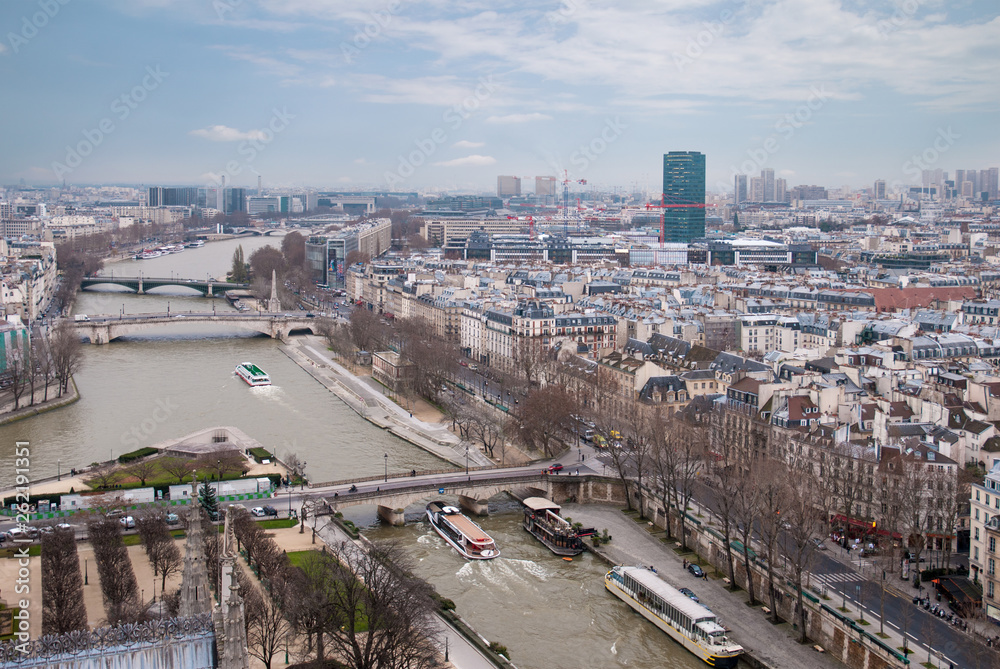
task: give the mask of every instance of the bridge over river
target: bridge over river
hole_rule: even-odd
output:
[[[468,471],[454,470],[416,476],[375,477],[367,479],[310,485],[309,495],[315,499],[313,512],[323,515],[360,505],[376,505],[381,520],[396,525],[403,525],[403,509],[417,502],[445,497],[457,498],[460,507],[475,515],[488,515],[488,499],[505,491],[517,497],[544,496],[558,503],[571,502],[584,503],[591,502],[625,504],[622,482],[615,478],[590,473],[585,466],[578,475],[566,472],[560,474],[548,473],[541,464],[515,468],[475,468]],[[356,492],[350,492],[351,485],[357,486]]]
[[[152,289],[168,286],[190,288],[199,292],[208,297],[214,297],[217,291],[223,292],[230,290],[250,288],[248,283],[234,283],[209,279],[203,280],[179,278],[180,277],[163,278],[145,277],[141,275],[137,277],[121,276],[108,276],[87,277],[82,279],[80,284],[81,290],[92,289],[97,286],[120,286],[134,291],[138,294],[143,294]]]
[[[316,319],[305,314],[254,312],[221,313],[197,312],[167,313],[146,313],[127,315],[92,315],[83,320],[63,320],[76,329],[81,336],[87,336],[92,344],[107,344],[117,338],[169,325],[212,323],[218,323],[260,333],[284,341],[294,332],[307,332],[319,335]]]

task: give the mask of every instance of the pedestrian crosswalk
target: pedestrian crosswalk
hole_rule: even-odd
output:
[[[810,579],[812,583],[820,583],[831,587],[835,587],[848,582],[862,582],[868,579],[859,573],[853,572],[841,572],[822,574],[811,574]]]

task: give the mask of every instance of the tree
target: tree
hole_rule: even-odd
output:
[[[769,606],[773,622],[778,624],[779,618],[776,603],[775,570],[780,554],[779,542],[785,523],[781,514],[784,503],[784,489],[788,474],[784,463],[771,460],[766,463],[766,467],[761,467],[756,470],[756,484],[758,488],[759,508],[759,516],[758,525],[767,568]]]
[[[185,458],[170,456],[158,460],[159,465],[161,470],[172,476],[176,477],[178,484],[183,483],[184,479],[190,475],[194,470],[194,466],[193,462]]]
[[[539,385],[545,370],[549,365],[550,361],[546,351],[542,347],[540,340],[530,337],[517,337],[512,348],[511,355],[514,375],[521,379],[529,388]]]
[[[9,386],[14,399],[14,411],[20,408],[20,400],[28,386],[31,375],[31,365],[26,350],[13,345],[6,353],[6,375],[9,382]]]
[[[494,458],[496,446],[504,444],[505,438],[505,429],[504,420],[501,413],[484,403],[476,403],[468,406],[469,420],[469,434],[482,444],[485,451],[490,458]]]
[[[351,340],[358,349],[364,351],[373,351],[381,342],[381,334],[383,327],[377,314],[364,308],[354,308],[350,314],[348,328]]]
[[[94,488],[104,490],[111,488],[123,477],[123,473],[112,461],[100,464],[96,464],[91,467],[90,473],[91,477],[87,483]]]
[[[751,459],[743,463],[736,478],[736,486],[732,491],[734,500],[733,513],[739,538],[742,545],[742,555],[747,581],[747,588],[750,605],[754,607],[757,603],[750,557],[752,539],[755,525],[760,514],[761,506],[760,463]]]
[[[644,510],[641,501],[643,486],[643,479],[649,467],[652,447],[656,438],[655,429],[663,421],[651,417],[647,407],[634,400],[630,399],[625,401],[623,411],[599,411],[595,417],[596,429],[609,445],[608,451],[614,468],[625,488],[628,508],[632,508],[632,496],[640,501],[639,506],[640,517],[643,517]]]
[[[165,583],[170,574],[177,572],[181,565],[181,558],[180,551],[169,530],[164,512],[160,509],[150,509],[136,517],[137,530],[142,540],[148,560],[153,569],[153,576],[161,575],[161,593],[165,591]]]
[[[282,580],[269,582],[268,587],[262,591],[240,569],[238,576],[244,599],[244,607],[246,618],[248,649],[250,654],[259,659],[269,669],[274,658],[287,638],[292,626],[285,614],[293,604],[287,596],[287,583]]]
[[[79,337],[70,325],[61,322],[54,330],[50,343],[50,349],[59,383],[59,394],[60,398],[68,389],[69,382],[81,363],[83,356]]]
[[[305,247],[306,239],[300,232],[294,231],[285,235],[282,240],[281,249],[284,259],[286,268],[302,268],[305,264]]]
[[[262,279],[268,283],[268,289],[273,272],[279,281],[283,279],[286,268],[284,256],[281,251],[272,246],[268,245],[256,249],[251,255],[249,260],[251,276],[255,279]]]
[[[145,617],[144,605],[139,599],[138,587],[132,564],[122,538],[120,524],[115,520],[101,515],[92,518],[88,523],[88,537],[93,548],[101,586],[107,619],[110,624],[121,622],[138,622]]]
[[[406,381],[410,390],[416,394],[429,400],[435,399],[442,384],[455,373],[455,361],[460,355],[456,344],[439,336],[431,322],[423,318],[399,319],[396,329],[400,353],[410,368]]]
[[[803,576],[810,566],[816,547],[814,540],[821,529],[824,519],[815,506],[820,485],[811,468],[804,464],[800,467],[791,466],[785,480],[784,507],[781,514],[786,524],[786,539],[784,548],[787,554],[796,592],[796,608],[801,644],[807,641],[806,613],[803,600]]]
[[[438,666],[431,588],[424,582],[410,575],[411,560],[397,544],[382,542],[359,547],[348,541],[335,546],[330,554],[313,555],[307,582],[322,601],[316,617],[318,652],[322,658],[324,637],[329,637],[339,659],[353,669],[386,669],[390,668],[427,669]]]
[[[575,406],[573,399],[563,387],[551,385],[532,390],[515,413],[511,431],[527,446],[542,452],[547,458],[555,454],[554,444],[557,438],[570,424],[572,412]]]
[[[132,463],[124,472],[139,479],[141,486],[145,487],[147,479],[153,476],[159,471],[159,467],[156,461],[148,458],[144,458]]]
[[[35,356],[36,362],[43,385],[43,402],[47,402],[48,398],[49,386],[55,372],[53,359],[48,349],[46,342],[36,339],[38,352]]]
[[[199,491],[199,502],[201,506],[205,511],[209,520],[217,520],[219,516],[217,495],[215,489],[211,486],[209,481],[206,479]]]
[[[249,269],[245,261],[242,245],[239,245],[233,254],[231,274],[231,280],[236,283],[247,283],[249,278]]]
[[[678,517],[680,537],[683,549],[687,550],[687,537],[686,524],[688,507],[694,494],[694,485],[704,466],[705,438],[705,427],[687,415],[677,413],[668,421],[661,419],[654,429],[658,430],[659,438],[654,441],[651,458],[654,476],[661,491],[661,498],[669,518],[670,506],[674,508]]]
[[[42,603],[42,635],[64,634],[78,630],[86,630],[88,626],[86,609],[84,604],[82,579],[80,575],[78,555],[74,531],[70,529],[56,529],[42,535],[41,549]]]
[[[208,473],[220,481],[230,474],[241,473],[248,467],[246,461],[238,452],[228,449],[207,453],[199,458],[193,466],[199,471]]]

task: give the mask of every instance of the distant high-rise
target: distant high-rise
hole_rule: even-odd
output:
[[[704,207],[706,170],[705,155],[699,152],[674,151],[664,154],[663,183],[663,204],[669,207],[664,208],[663,241],[675,243],[688,243],[705,235],[705,212]]]
[[[886,197],[886,182],[880,179],[875,181],[873,191],[873,199],[880,200],[884,200]]]
[[[764,183],[762,177],[750,177],[749,198],[749,202],[760,203],[764,201]]]
[[[521,181],[520,177],[512,176],[497,176],[497,195],[501,197],[521,196]]]
[[[147,205],[151,207],[172,206],[190,206],[198,204],[198,187],[148,187]]]
[[[734,178],[734,205],[738,205],[747,201],[748,197],[748,186],[747,175],[743,174],[736,174]]]
[[[1000,198],[1000,168],[994,167],[981,171],[982,191],[986,192],[989,199],[994,200]]]
[[[535,193],[536,197],[555,197],[557,190],[557,179],[553,176],[535,176]]]
[[[782,203],[786,202],[787,194],[787,181],[783,178],[779,178],[775,180],[775,197],[774,201]]]
[[[763,202],[774,202],[776,199],[774,172],[773,168],[761,169],[760,176],[763,183]]]

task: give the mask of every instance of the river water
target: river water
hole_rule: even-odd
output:
[[[0,427],[0,464],[0,487],[12,486],[14,441],[31,442],[31,475],[39,477],[70,469],[211,426],[235,425],[280,456],[293,451],[307,462],[306,472],[315,481],[380,474],[387,453],[389,472],[444,468],[447,464],[365,421],[279,351],[278,341],[217,325],[177,325],[120,339],[106,346],[85,345],[83,363],[75,377],[82,399],[71,406]],[[482,634],[507,646],[516,665],[522,669],[574,669],[579,666],[690,669],[704,665],[603,589],[604,564],[587,553],[569,563],[553,555],[520,527],[520,504],[498,497],[491,504],[492,515],[480,521],[501,547],[503,556],[496,560],[467,562],[446,545],[421,518],[420,505],[408,508],[406,527],[379,526],[374,507],[351,507],[347,516],[367,529],[368,537],[399,540],[416,561],[415,571],[456,603],[458,612]],[[253,238],[210,243],[204,247],[145,261],[127,260],[107,265],[104,275],[195,278],[224,277],[236,247],[242,244],[246,257],[265,244],[280,245],[280,239]],[[164,312],[231,310],[223,299],[205,299],[184,288],[162,288],[142,297],[111,290],[79,293],[74,312],[92,314]],[[252,360],[269,372],[275,384],[268,388],[249,388],[232,373],[236,363]]]
[[[433,584],[440,594],[456,602],[456,612],[485,637],[507,646],[513,663],[521,669],[576,669],[580,667],[618,667],[689,669],[706,666],[605,589],[602,581],[608,566],[588,552],[568,562],[553,554],[521,527],[521,504],[497,498],[491,501],[491,516],[475,519],[496,541],[502,556],[492,560],[466,561],[440,538],[427,522],[420,520],[417,506],[407,508],[407,526],[389,527],[372,523],[365,536],[400,541],[415,561],[414,573]],[[356,521],[371,520],[372,512]]]

